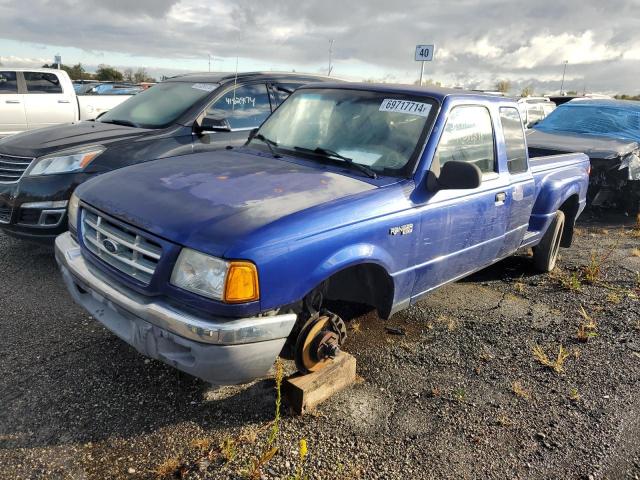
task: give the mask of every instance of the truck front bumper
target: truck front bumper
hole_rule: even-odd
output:
[[[244,383],[263,376],[268,372],[283,346],[296,321],[296,314],[287,314],[240,319],[218,318],[201,318],[161,300],[143,296],[120,285],[116,285],[83,257],[78,244],[68,231],[56,238],[56,258],[66,285],[74,300],[111,331],[144,355],[164,362],[176,368],[214,384],[220,385]]]

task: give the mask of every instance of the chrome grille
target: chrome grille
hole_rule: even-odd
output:
[[[162,253],[161,247],[156,243],[133,231],[119,226],[98,214],[86,209],[82,209],[82,238],[87,249],[106,263],[138,280],[146,285],[150,282]]]
[[[0,153],[0,183],[16,183],[22,176],[33,160],[34,158],[13,156]]]

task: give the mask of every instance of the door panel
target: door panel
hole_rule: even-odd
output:
[[[18,80],[16,72],[0,70],[0,137],[26,130],[27,126],[23,95],[19,93],[18,84]]]
[[[450,113],[432,162],[431,171],[438,177],[442,165],[451,161],[466,162],[477,166],[483,174],[482,184],[474,190],[440,190],[430,196],[421,210],[421,239],[416,256],[420,262],[416,268],[416,281],[413,294],[413,299],[438,286],[492,263],[499,255],[503,248],[507,222],[510,191],[508,175],[499,173],[492,120],[488,108],[477,106],[456,106]]]
[[[23,72],[26,85],[25,106],[28,128],[33,129],[56,124],[67,123],[75,121],[78,107],[73,92],[64,92],[59,79],[55,73]]]

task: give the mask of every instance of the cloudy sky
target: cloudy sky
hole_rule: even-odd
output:
[[[234,71],[237,57],[240,70],[291,70],[327,73],[329,39],[333,39],[334,75],[346,78],[412,82],[418,79],[420,67],[413,57],[416,43],[435,43],[435,60],[425,66],[426,77],[454,87],[491,88],[498,79],[511,80],[515,94],[524,86],[533,85],[537,94],[559,91],[564,61],[568,61],[564,90],[640,94],[640,0],[543,0],[531,1],[475,0],[440,1],[410,0],[272,0],[268,2],[233,0],[0,0],[0,60],[4,65],[25,66],[51,62],[57,52],[66,64],[81,62],[90,69],[101,63],[122,67],[145,66],[152,75],[172,74],[182,70],[207,71],[209,54],[213,56],[213,70]]]

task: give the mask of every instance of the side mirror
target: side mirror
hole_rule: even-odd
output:
[[[441,168],[440,174],[437,178],[437,184],[439,189],[474,189],[479,187],[482,182],[482,171],[475,165],[470,163],[458,161],[448,161]]]
[[[229,132],[231,131],[231,126],[226,118],[222,118],[204,117],[201,121],[198,129],[202,132],[210,131]]]

